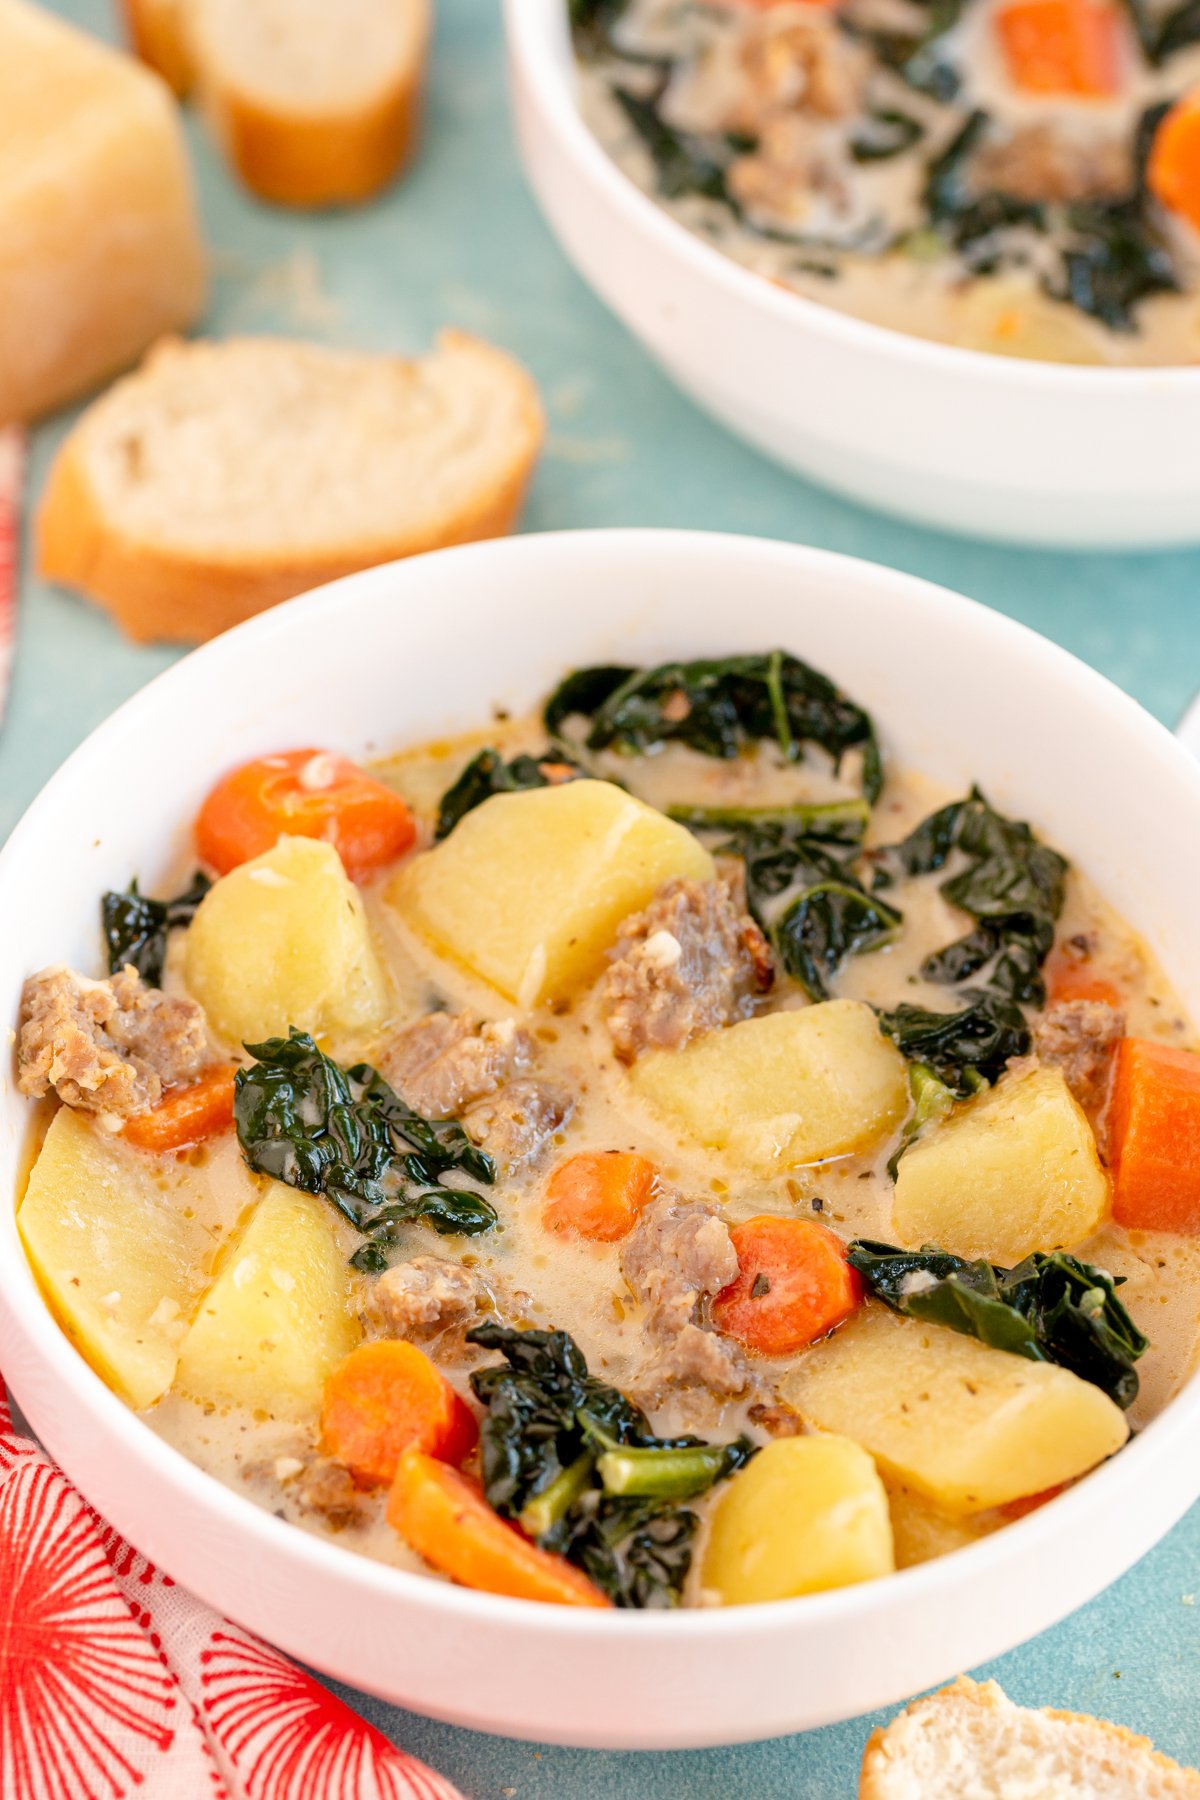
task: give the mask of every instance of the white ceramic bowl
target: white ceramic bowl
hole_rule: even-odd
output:
[[[682,227],[617,169],[578,115],[564,0],[504,0],[514,114],[524,168],[548,221],[575,267],[694,400],[744,438],[807,476],[885,510],[956,532],[1091,548],[1200,541],[1200,368],[1122,369],[1040,364],[929,343],[866,323],[769,284]]]
[[[785,645],[827,671],[877,714],[887,751],[960,788],[977,777],[997,802],[1032,818],[1149,937],[1190,1008],[1200,1013],[1200,952],[1193,911],[1200,880],[1200,768],[1147,714],[1096,674],[1008,619],[904,575],[796,546],[704,534],[601,532],[529,537],[459,549],[360,574],[260,617],[187,658],[132,699],[76,752],[35,803],[0,856],[0,1021],[15,1020],[24,975],[51,960],[98,968],[97,895],[137,873],[151,889],[187,844],[188,824],[217,770],[280,746],[316,742],[362,757],[479,723],[495,704],[528,708],[566,667],[595,660],[647,660]],[[0,1366],[41,1438],[96,1507],[169,1574],[226,1613],[323,1670],[422,1712],[507,1734],[604,1747],[673,1747],[735,1741],[819,1725],[891,1702],[999,1653],[1075,1609],[1147,1551],[1200,1492],[1200,1383],[1194,1382],[1127,1450],[1068,1494],[974,1547],[879,1582],[777,1605],[670,1615],[580,1612],[483,1596],[373,1564],[287,1525],[196,1470],[112,1397],[48,1316],[19,1248],[12,1207],[29,1121],[6,1068],[0,1101],[0,1331]]]

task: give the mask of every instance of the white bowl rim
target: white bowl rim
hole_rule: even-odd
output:
[[[869,1623],[881,1589],[917,1607],[949,1586],[991,1581],[1022,1551],[1071,1533],[1072,1524],[1112,1502],[1112,1516],[1119,1519],[1121,1489],[1135,1493],[1147,1455],[1166,1453],[1167,1441],[1200,1431],[1200,1367],[1167,1406],[1114,1457],[1038,1510],[963,1548],[870,1582],[806,1596],[730,1607],[647,1611],[570,1608],[478,1592],[379,1562],[280,1519],[212,1476],[160,1437],[100,1379],[62,1331],[30,1278],[3,1295],[56,1380],[77,1388],[107,1436],[164,1483],[189,1494],[249,1549],[258,1542],[298,1570],[320,1572],[371,1597],[384,1595],[450,1618],[468,1619],[480,1613],[516,1631],[603,1637],[606,1641],[689,1638],[733,1642],[742,1636],[788,1635],[802,1618],[815,1629],[828,1620]],[[866,571],[921,607],[932,627],[933,616],[969,609],[982,635],[1005,639],[1052,664],[1063,681],[1087,688],[1122,712],[1124,729],[1159,753],[1173,754],[1195,774],[1195,761],[1162,724],[1106,677],[1030,627],[937,584],[854,556],[779,540],[732,533],[642,527],[534,533],[425,553],[463,563],[499,555],[552,556],[566,542],[580,551],[628,542],[667,553],[703,541],[716,555],[784,555],[808,572],[833,576]],[[423,556],[354,573],[252,618],[183,657],[136,692],[86,737],[35,797],[0,852],[0,883],[19,860],[42,806],[71,784],[96,747],[134,730],[145,696],[188,682],[226,657],[260,657],[297,617],[326,614],[335,626],[348,592],[387,586],[398,570],[421,565]]]
[[[1162,386],[1200,391],[1200,365],[1172,364],[1125,366],[1067,364],[1012,357],[922,338],[841,311],[758,276],[684,226],[619,168],[589,129],[556,70],[555,61],[531,0],[503,0],[510,53],[515,52],[545,114],[550,118],[566,152],[576,161],[584,178],[598,188],[635,231],[658,238],[677,259],[689,264],[699,279],[725,289],[732,300],[753,304],[774,315],[786,329],[797,323],[842,342],[847,348],[894,357],[948,375],[1067,395]]]

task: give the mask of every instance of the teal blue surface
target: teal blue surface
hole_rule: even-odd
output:
[[[1166,721],[1173,721],[1200,681],[1200,552],[1111,557],[1010,550],[960,541],[875,516],[781,472],[723,433],[669,385],[566,265],[527,194],[512,151],[496,9],[481,0],[441,0],[425,151],[411,176],[381,204],[343,215],[313,218],[260,208],[235,190],[199,132],[194,137],[202,205],[217,269],[209,326],[219,333],[281,331],[341,344],[419,351],[443,323],[478,331],[517,353],[537,375],[549,411],[550,438],[525,517],[526,530],[636,524],[715,528],[810,542],[895,565],[968,593],[1034,626],[1101,669]],[[1200,1762],[1200,1507],[1138,1568],[1074,1618],[989,1668],[1018,1700],[1100,1712],[1151,1734],[1168,1753]],[[575,1752],[480,1737],[348,1694],[383,1730],[455,1779],[469,1800],[833,1800],[854,1794],[859,1753],[872,1719],[753,1747],[669,1755]],[[8,715],[0,736],[0,834],[5,834],[46,779],[89,729],[174,658],[171,650],[131,648],[101,614],[27,576],[21,598],[19,653]],[[60,0],[58,11],[106,34],[113,24],[104,0]],[[57,422],[37,435],[31,469],[35,491],[63,427]]]

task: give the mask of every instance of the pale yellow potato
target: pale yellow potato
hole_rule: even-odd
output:
[[[746,1467],[730,1479],[714,1507],[702,1571],[702,1586],[728,1605],[777,1600],[854,1584],[893,1572],[893,1539],[886,1492],[869,1454],[844,1436],[812,1435],[778,1439],[765,1446]]]
[[[905,1568],[929,1561],[975,1542],[1001,1523],[1001,1515],[988,1513],[973,1516],[947,1513],[926,1497],[915,1493],[899,1484],[886,1482],[897,1568]]]
[[[897,1124],[908,1104],[905,1065],[897,1050],[880,1032],[871,1007],[853,1000],[832,1000],[796,1010],[761,1016],[706,1035],[679,1051],[655,1051],[642,1056],[631,1071],[631,1083],[649,1107],[689,1139],[728,1152],[736,1161],[763,1173],[869,1149]]]
[[[871,1305],[827,1341],[815,1347],[784,1379],[780,1391],[811,1425],[855,1439],[874,1457],[883,1473],[956,1514],[977,1512],[1034,1494],[1080,1476],[1122,1447],[1129,1435],[1125,1415],[1100,1389],[1056,1365],[1034,1362],[993,1348],[941,1326],[922,1324]]]
[[[178,1193],[161,1183],[157,1165],[64,1106],[54,1116],[18,1212],[18,1227],[33,1269],[64,1331],[107,1385],[138,1411],[152,1406],[172,1384],[183,1330],[204,1286],[212,1240],[194,1215],[189,1217]]]
[[[523,1009],[567,996],[596,975],[623,919],[647,904],[659,887],[672,877],[713,878],[714,862],[690,832],[608,782],[581,780],[555,787],[493,796],[467,814],[445,841],[410,861],[391,882],[387,898],[409,925],[442,956],[459,963]]]
[[[326,1377],[360,1339],[353,1273],[336,1241],[327,1202],[273,1183],[227,1251],[216,1279],[201,1302],[180,1351],[175,1388],[187,1398],[220,1408],[237,1407],[282,1420],[305,1421],[316,1418]]]
[[[954,1113],[904,1154],[898,1166],[893,1209],[894,1230],[906,1248],[932,1243],[961,1256],[1014,1265],[1031,1252],[1073,1247],[1093,1234],[1108,1212],[1109,1188],[1090,1125],[1058,1069],[1046,1068],[1009,1076]]]
[[[389,1007],[387,983],[371,941],[362,901],[332,845],[305,837],[282,837],[272,849],[233,870],[214,885],[199,907],[186,937],[184,975],[189,992],[203,1005],[214,1030],[232,1042],[255,1042],[295,1028],[332,1039],[366,1035],[381,1025]]]

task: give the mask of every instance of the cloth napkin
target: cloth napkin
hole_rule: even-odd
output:
[[[17,1432],[0,1380],[0,1795],[5,1800],[346,1800],[463,1800],[449,1783],[395,1747],[292,1662],[204,1606],[141,1556],[93,1511],[35,1443]]]

